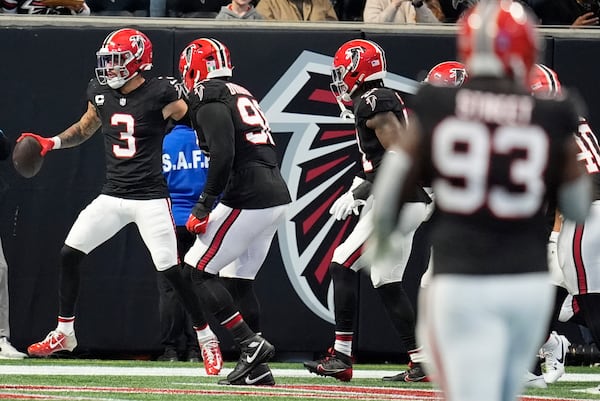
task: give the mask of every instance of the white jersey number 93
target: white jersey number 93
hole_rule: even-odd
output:
[[[463,214],[471,214],[485,207],[498,218],[526,218],[536,213],[542,205],[545,188],[543,174],[548,162],[549,139],[543,129],[537,126],[500,126],[491,131],[487,125],[481,122],[467,121],[452,118],[444,121],[436,128],[433,138],[432,151],[432,162],[441,175],[433,181],[433,188],[438,206],[447,212]],[[511,184],[511,188],[489,182],[490,165],[494,156],[509,156],[508,180]]]

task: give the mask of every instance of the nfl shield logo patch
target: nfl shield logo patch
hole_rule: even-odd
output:
[[[121,105],[119,106],[125,106],[126,104],[126,99],[124,98],[120,98],[119,104]]]

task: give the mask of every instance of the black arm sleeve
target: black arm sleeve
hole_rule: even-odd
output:
[[[357,187],[352,191],[353,195],[354,198],[357,199],[366,200],[369,196],[371,192],[372,183],[368,181],[365,180]]]
[[[11,149],[11,145],[8,139],[0,129],[0,160],[2,160],[7,159],[10,154]]]
[[[199,128],[203,133],[209,149],[210,155],[210,159],[208,173],[204,191],[207,195],[216,196],[220,195],[226,187],[232,167],[235,153],[234,126],[230,111],[224,103],[216,102],[212,102],[204,105],[197,110],[195,121],[199,123]]]

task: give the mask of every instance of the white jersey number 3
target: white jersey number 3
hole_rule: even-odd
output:
[[[538,126],[500,126],[492,132],[485,123],[452,119],[447,119],[437,127],[433,137],[432,158],[435,167],[442,176],[433,181],[433,187],[437,203],[441,209],[452,213],[471,214],[482,208],[487,208],[491,213],[500,218],[521,218],[530,217],[538,211],[542,204],[545,191],[543,175],[547,164],[549,144],[547,134]],[[510,187],[489,182],[489,170],[492,157],[507,157]]]
[[[111,120],[111,125],[115,126],[124,125],[125,131],[120,131],[120,139],[124,141],[125,146],[117,145],[113,145],[112,150],[116,157],[121,158],[130,158],[134,156],[136,152],[136,140],[133,134],[134,134],[135,121],[132,115],[117,113],[112,115]]]

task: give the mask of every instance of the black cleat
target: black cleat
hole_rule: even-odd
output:
[[[305,368],[312,373],[323,376],[329,376],[345,382],[350,381],[352,378],[353,371],[352,366],[352,358],[342,353],[337,353],[334,349],[330,348],[324,358],[313,361],[307,361],[303,363]]]
[[[173,347],[169,346],[165,348],[164,353],[157,358],[157,361],[163,361],[174,362],[178,361],[178,355],[176,349]]]
[[[390,381],[413,382],[429,382],[429,379],[426,374],[421,364],[422,363],[417,363],[409,362],[409,369],[398,374],[393,376],[386,376],[381,379],[384,381]]]
[[[228,383],[234,383],[245,377],[259,364],[269,361],[273,356],[275,352],[275,347],[266,340],[257,334],[256,336],[241,344],[241,352],[240,357],[233,371],[228,374],[227,379]]]
[[[266,363],[261,363],[253,369],[244,377],[235,381],[231,382],[227,379],[223,379],[218,382],[218,384],[223,385],[244,385],[267,386],[271,386],[275,385],[275,381],[271,371],[269,367]]]

